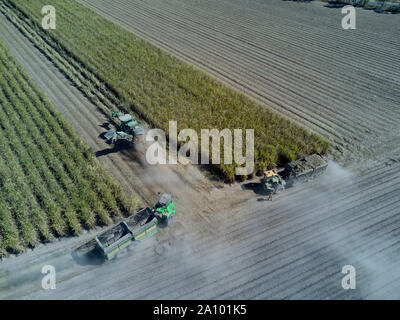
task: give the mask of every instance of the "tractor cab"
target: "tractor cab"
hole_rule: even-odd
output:
[[[153,210],[155,215],[160,221],[164,222],[168,225],[173,218],[175,214],[175,204],[173,203],[172,196],[169,194],[163,193],[157,203],[155,205]]]
[[[142,126],[129,114],[124,114],[120,112],[122,111],[116,111],[118,112],[113,112],[112,116],[118,118],[121,124],[121,131],[122,131],[128,134],[132,134],[134,136],[138,135],[142,135],[144,134],[144,130]]]

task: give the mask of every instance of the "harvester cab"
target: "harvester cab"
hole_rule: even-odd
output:
[[[131,133],[134,136],[138,135],[142,135],[144,134],[144,130],[143,126],[138,123],[139,122],[134,119],[133,119],[132,115],[128,114],[122,114],[121,111],[117,111],[112,113],[112,116],[118,118],[121,124],[121,130],[127,133]]]
[[[261,180],[262,185],[265,192],[266,193],[268,194],[272,192],[274,194],[284,190],[285,188],[285,184],[286,184],[282,177],[275,170],[264,171],[264,176]]]
[[[118,118],[119,124],[117,130],[112,129],[108,131],[105,135],[106,140],[114,144],[119,140],[124,140],[132,143],[134,137],[139,135],[143,135],[145,132],[144,127],[140,124],[129,114],[124,114],[120,111],[112,112],[112,117]]]

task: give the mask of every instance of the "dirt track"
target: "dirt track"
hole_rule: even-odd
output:
[[[239,185],[216,190],[202,179],[198,171],[192,168],[190,177],[179,178],[176,172],[184,169],[143,168],[125,152],[104,154],[100,158],[127,190],[142,190],[144,199],[159,188],[157,180],[162,180],[163,174],[155,174],[160,170],[167,175],[166,181],[160,181],[163,191],[175,192],[180,198],[177,204],[180,211],[174,227],[161,232],[156,236],[121,253],[116,260],[102,265],[79,265],[70,256],[70,246],[85,239],[67,239],[3,261],[0,268],[0,298],[61,298],[66,299],[131,298],[320,298],[400,298],[399,248],[400,218],[400,166],[398,150],[398,130],[385,135],[390,126],[379,129],[374,125],[370,140],[364,135],[362,143],[369,148],[378,141],[375,137],[380,134],[380,142],[396,138],[390,146],[380,145],[383,151],[391,146],[393,151],[365,164],[360,176],[331,164],[325,178],[295,189],[288,190],[270,203],[249,191],[241,191]],[[0,37],[55,104],[94,150],[98,151],[108,147],[98,136],[104,130],[98,125],[105,121],[92,105],[30,44],[0,15]],[[43,264],[54,264],[57,270],[57,289],[52,291],[41,290],[40,283],[42,277],[40,270]],[[341,288],[341,266],[352,263],[357,269],[357,290],[346,291]],[[353,105],[351,109],[369,124],[377,111],[395,121],[399,116],[398,112],[385,113],[383,109],[358,110],[358,105]],[[305,19],[300,10],[305,4],[289,4],[298,6],[298,19]],[[382,99],[392,99],[399,102],[395,95],[387,97],[382,93]],[[350,119],[343,133],[353,129]],[[201,180],[200,191],[195,185]],[[319,8],[330,13],[333,9]],[[279,2],[282,7],[287,6],[286,2]]]

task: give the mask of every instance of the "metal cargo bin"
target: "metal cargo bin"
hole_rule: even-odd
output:
[[[324,173],[328,165],[327,160],[321,155],[316,153],[299,159],[292,162],[286,165],[284,170],[283,175],[289,187],[294,185],[300,183],[306,182],[313,179],[323,173]]]

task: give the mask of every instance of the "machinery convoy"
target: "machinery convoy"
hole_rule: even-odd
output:
[[[328,164],[325,158],[319,153],[313,154],[288,163],[279,173],[276,169],[264,172],[264,177],[260,180],[264,193],[269,194],[275,194],[285,190],[286,187],[290,187],[297,183],[305,182],[312,179],[321,174],[326,170]],[[117,130],[110,129],[105,135],[107,142],[114,144],[118,141],[124,141],[133,142],[134,137],[145,134],[145,128],[140,124],[129,114],[123,114],[120,110],[112,113],[112,118],[118,118]]]
[[[277,170],[266,171],[260,182],[262,184],[263,190],[266,194],[275,194],[283,191],[286,187],[290,187],[296,184],[311,180],[324,173],[328,165],[327,160],[320,154],[316,153],[296,160],[287,164],[282,171],[278,173]]]
[[[112,112],[112,117],[119,119],[119,123],[117,126],[117,130],[111,129],[106,133],[104,137],[106,138],[107,142],[114,144],[118,141],[125,141],[132,142],[135,137],[141,135],[145,133],[144,127],[140,124],[129,114],[124,114],[120,111]]]
[[[98,256],[99,255],[106,260],[110,260],[122,249],[136,241],[145,239],[147,237],[156,233],[159,227],[165,227],[171,225],[175,214],[175,206],[171,194],[163,193],[160,198],[153,208],[146,207],[140,210],[125,220],[105,231],[80,247],[75,252],[75,254],[80,255],[94,254]]]
[[[175,205],[170,194],[163,193],[160,198],[153,208],[146,207],[140,210],[125,220],[105,231],[75,251],[86,254],[90,252],[99,255],[106,260],[111,260],[122,249],[136,241],[141,240],[157,232],[158,228],[164,226],[168,226],[173,220],[175,213]],[[293,185],[313,179],[323,173],[326,169],[328,164],[325,158],[321,155],[316,153],[289,163],[281,170],[270,170],[265,172],[263,177],[260,181],[262,187],[263,193],[271,195],[278,193]],[[120,123],[116,130],[112,129],[105,134],[105,138],[113,144],[120,140],[132,142],[135,136],[144,134],[145,130],[130,114],[123,114],[119,111],[112,114],[113,117],[117,117]]]

